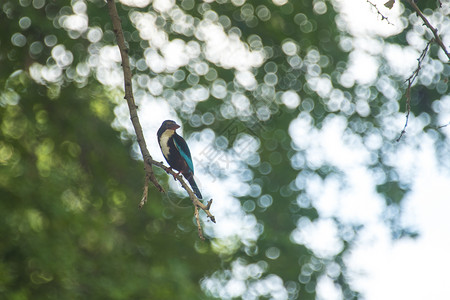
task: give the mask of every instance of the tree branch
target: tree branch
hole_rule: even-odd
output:
[[[170,174],[179,181],[183,188],[187,191],[192,202],[194,206],[198,207],[204,211],[209,219],[214,223],[216,222],[215,217],[211,214],[209,210],[212,203],[212,199],[208,201],[207,205],[203,204],[196,196],[195,194],[185,181],[183,177],[179,174],[170,168],[165,166],[162,162],[158,162],[158,161],[153,160],[150,162],[154,165],[159,167],[163,169],[169,174]]]
[[[416,69],[410,77],[406,81],[408,85],[406,93],[406,109],[407,111],[405,124],[403,129],[400,135],[396,140],[398,143],[406,132],[406,130],[408,123],[411,107],[410,103],[411,103],[410,93],[411,91],[411,87],[417,77],[420,70],[422,66],[421,65],[429,49],[429,47],[432,42],[436,42],[444,52],[450,61],[450,54],[443,43],[438,34],[438,30],[431,25],[431,24],[421,11],[413,0],[406,0],[411,6],[422,20],[427,27],[431,30],[434,36],[427,44],[425,48],[418,59],[418,65]],[[448,125],[445,125],[437,128],[442,128]]]
[[[377,14],[381,16],[382,21],[385,20],[386,20],[388,24],[393,25],[386,16],[384,16],[375,4],[368,0],[366,0],[369,4],[375,8],[377,12]]]
[[[210,208],[213,200],[211,198],[206,205],[200,201],[192,190],[185,181],[181,175],[170,168],[165,166],[162,162],[154,161],[156,160],[151,160],[151,164],[159,167],[165,170],[167,173],[172,175],[175,180],[178,180],[182,186],[187,192],[194,206],[194,214],[196,222],[198,229],[198,234],[200,239],[204,240],[204,238],[199,216],[199,208],[203,210],[206,214],[209,219],[214,223],[216,223],[215,218],[210,212]],[[140,207],[144,204],[141,199]]]
[[[417,67],[412,74],[405,82],[408,82],[408,85],[406,93],[406,109],[407,111],[405,124],[403,129],[400,135],[395,141],[399,142],[403,136],[406,132],[406,130],[408,123],[410,113],[411,109],[411,96],[410,94],[412,85],[417,77],[421,68],[422,68],[422,63],[428,51],[430,45],[433,41],[433,39],[428,42],[426,46],[417,60],[418,60],[418,64]]]
[[[421,11],[413,0],[407,0],[407,1],[419,16],[423,21],[426,26],[431,30],[434,36],[434,39],[436,42],[444,52],[450,61],[450,54],[446,48],[438,34],[438,30],[434,27],[431,24]]]
[[[157,180],[154,174],[151,163],[149,163],[152,159],[147,147],[144,137],[142,128],[139,121],[132,89],[132,78],[128,54],[128,49],[125,42],[120,19],[117,12],[115,4],[113,0],[108,0],[107,3],[114,30],[122,59],[122,65],[124,76],[125,98],[127,101],[130,113],[130,118],[134,128],[139,146],[143,157],[145,171],[148,178],[160,192],[164,192],[164,190]],[[145,201],[148,199],[145,196]]]
[[[143,193],[142,199],[141,200],[139,204],[139,208],[142,208],[145,203],[147,202],[148,194],[149,178],[146,174],[145,179]]]
[[[448,122],[448,123],[437,127],[436,129],[441,129],[446,127],[450,125],[450,122]]]
[[[212,202],[212,198],[206,206],[197,198],[191,189],[182,178],[182,176],[176,173],[171,169],[167,167],[162,163],[154,160],[148,151],[142,128],[140,124],[132,89],[132,75],[129,62],[128,51],[124,37],[120,20],[114,0],[107,0],[108,9],[112,22],[122,60],[122,66],[124,74],[125,100],[126,98],[130,113],[130,118],[134,128],[139,146],[144,160],[145,178],[143,196],[139,204],[140,209],[147,201],[149,180],[151,181],[160,192],[165,192],[163,188],[156,179],[152,167],[154,165],[163,169],[168,173],[172,174],[174,178],[180,182],[183,188],[187,191],[195,209],[194,215],[195,215],[197,222],[199,237],[204,240],[204,238],[199,218],[199,208],[203,210],[211,221],[215,223],[215,218],[209,211]]]

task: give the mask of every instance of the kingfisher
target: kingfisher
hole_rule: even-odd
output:
[[[172,169],[179,171],[189,182],[196,196],[202,200],[202,196],[198,187],[194,179],[194,169],[190,151],[186,142],[181,136],[176,133],[176,129],[181,128],[174,120],[165,120],[162,124],[157,133],[158,141],[161,151],[170,167]]]

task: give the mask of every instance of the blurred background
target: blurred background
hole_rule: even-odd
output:
[[[117,3],[132,65],[134,92],[149,151],[156,160],[162,160],[155,133],[164,119],[177,120],[190,147],[198,183],[205,199],[214,199],[211,209],[218,223],[213,224],[202,214],[206,242],[198,239],[192,206],[185,191],[163,171],[154,167],[158,179],[168,192],[162,195],[151,185],[148,203],[139,211],[144,179],[142,159],[135,140],[124,96],[121,61],[105,1],[95,0],[4,0],[0,1],[0,261],[0,299],[442,299],[447,299],[450,289],[447,281],[450,264],[450,154],[450,107],[448,58],[435,42],[424,52],[433,35],[406,1],[346,0],[181,0],[124,0]],[[421,0],[418,5],[450,50],[450,2]],[[406,80],[414,73],[421,53],[425,53],[419,74],[411,88],[411,110],[405,135],[397,142],[406,120]]]

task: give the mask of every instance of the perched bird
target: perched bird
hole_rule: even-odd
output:
[[[180,127],[175,121],[169,120],[165,120],[162,124],[157,133],[158,141],[162,152],[167,162],[172,169],[179,171],[189,182],[194,192],[199,199],[203,198],[194,179],[194,169],[189,148],[185,140],[174,131]]]

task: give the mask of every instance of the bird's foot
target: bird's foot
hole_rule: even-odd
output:
[[[181,171],[177,172],[179,173],[174,174],[172,174],[176,172],[171,168],[173,167],[166,167],[165,170],[167,173],[173,176],[175,181],[177,180],[177,178],[181,173]]]
[[[174,179],[176,182],[177,178],[181,173],[181,171],[177,172],[179,173],[173,174],[172,174],[174,178]]]

